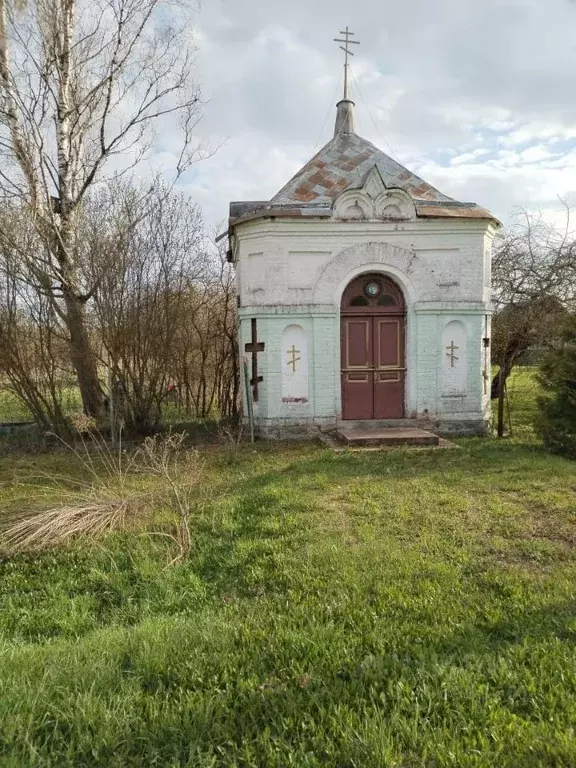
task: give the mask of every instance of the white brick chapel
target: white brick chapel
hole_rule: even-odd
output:
[[[338,103],[334,137],[271,200],[263,202],[235,202],[230,204],[230,255],[237,272],[240,355],[248,360],[251,382],[243,396],[252,395],[255,424],[260,435],[282,437],[294,433],[335,428],[340,421],[424,420],[439,432],[458,434],[481,434],[486,431],[490,413],[490,319],[491,245],[499,222],[486,210],[473,203],[455,201],[435,189],[355,133],[355,104],[346,96]]]

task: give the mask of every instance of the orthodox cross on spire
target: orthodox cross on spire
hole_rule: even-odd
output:
[[[354,53],[349,48],[349,44],[361,44],[357,41],[349,38],[356,33],[351,32],[347,26],[345,31],[341,31],[340,34],[344,35],[344,39],[335,38],[334,41],[340,43],[345,43],[339,47],[345,52],[344,75],[344,100],[349,100],[348,73],[349,67],[348,56],[354,56]]]

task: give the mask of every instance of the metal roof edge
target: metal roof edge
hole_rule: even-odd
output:
[[[482,219],[494,222],[499,227],[503,226],[501,222],[487,210],[479,206],[473,205],[460,204],[451,206],[433,205],[415,202],[417,218],[440,219],[466,219],[477,220]],[[320,218],[324,219],[332,215],[332,208],[300,208],[279,207],[275,208],[269,208],[239,217],[229,219],[230,228],[247,222],[261,219],[286,218],[296,218],[305,219]],[[383,223],[391,222],[392,220],[382,220]],[[367,223],[375,223],[372,219]],[[355,223],[360,223],[364,220],[359,220]]]

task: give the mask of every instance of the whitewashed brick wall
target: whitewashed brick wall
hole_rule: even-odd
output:
[[[393,224],[298,219],[294,220],[256,220],[237,227],[237,269],[239,273],[241,350],[250,338],[250,318],[257,317],[259,340],[266,342],[266,352],[259,354],[259,373],[264,376],[255,413],[262,426],[332,424],[341,416],[340,371],[340,299],[345,286],[359,274],[373,271],[391,275],[403,289],[407,305],[407,349],[406,416],[429,417],[457,430],[461,421],[476,429],[489,417],[489,399],[484,390],[483,368],[485,353],[483,347],[485,317],[489,313],[490,249],[493,231],[488,222],[459,220],[418,220]],[[306,330],[309,355],[309,397],[307,403],[282,403],[281,342],[285,326],[296,323]],[[467,390],[465,396],[442,396],[443,329],[448,321],[460,320],[467,328]]]

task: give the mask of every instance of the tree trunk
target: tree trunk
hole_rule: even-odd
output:
[[[69,342],[71,361],[77,375],[84,413],[98,419],[103,415],[104,408],[103,395],[99,380],[96,359],[87,333],[85,304],[71,292],[65,290],[64,297],[66,308],[66,323],[69,334]]]
[[[501,366],[499,374],[498,412],[497,427],[497,436],[501,439],[504,435],[504,413],[506,380],[505,377],[505,367]]]
[[[510,361],[500,366],[499,371],[494,376],[491,383],[491,400],[499,399],[501,391],[501,384],[505,386],[513,368],[513,363]]]

